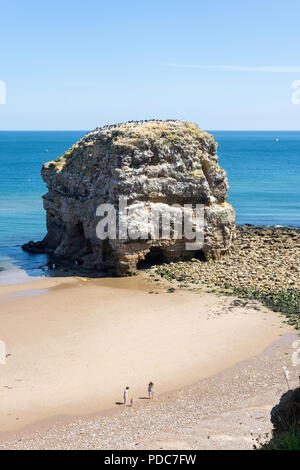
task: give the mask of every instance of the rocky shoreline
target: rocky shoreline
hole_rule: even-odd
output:
[[[262,227],[262,226],[249,225],[237,226],[236,237],[227,255],[218,260],[203,261],[195,259],[151,267],[145,271],[154,282],[163,279],[169,281],[172,286],[169,290],[187,288],[197,291],[208,287],[211,292],[217,292],[223,295],[235,295],[245,298],[258,300],[271,309],[283,313],[287,318],[288,323],[293,325],[300,330],[300,229],[284,227]]]

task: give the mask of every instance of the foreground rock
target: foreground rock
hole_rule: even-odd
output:
[[[119,275],[131,274],[135,272],[138,262],[144,260],[147,255],[169,261],[193,257],[218,258],[230,248],[235,230],[235,214],[231,205],[226,202],[228,185],[225,171],[218,164],[217,145],[212,136],[200,130],[197,125],[179,121],[142,121],[104,127],[87,134],[62,156],[54,161],[45,164],[41,170],[49,191],[44,197],[44,205],[47,215],[47,235],[41,243],[30,242],[22,247],[32,253],[49,252],[58,262],[71,266],[75,264],[87,269],[98,271],[108,269]],[[128,207],[136,210],[128,220],[128,226],[141,232],[154,230],[147,216],[154,211],[167,211],[172,204],[204,204],[205,225],[204,230],[204,243],[201,250],[186,250],[186,239],[177,239],[174,227],[170,239],[161,236],[157,239],[139,239],[135,241],[129,236],[119,239],[100,240],[96,234],[96,227],[99,220],[96,216],[96,208],[103,203],[112,204],[119,216],[119,196],[126,196]]]
[[[271,412],[271,421],[274,427],[274,434],[276,434],[293,429],[300,434],[300,388],[293,389],[295,390],[290,390],[281,397],[279,404],[274,407]]]
[[[271,421],[273,425],[272,436],[267,442],[261,443],[257,441],[261,446],[257,447],[261,450],[300,450],[300,387],[290,390],[282,395],[278,404],[271,409]]]

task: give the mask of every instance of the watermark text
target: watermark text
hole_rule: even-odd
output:
[[[174,204],[137,202],[127,206],[127,197],[120,197],[118,208],[111,204],[101,204],[97,209],[96,216],[101,218],[97,225],[96,230],[97,237],[101,240],[111,239],[112,240],[135,241],[140,240],[184,240],[186,250],[199,250],[203,247],[204,237],[204,205],[200,204]]]

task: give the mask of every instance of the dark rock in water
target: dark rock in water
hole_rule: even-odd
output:
[[[107,269],[119,275],[134,274],[139,263],[152,256],[155,260],[169,261],[190,258],[218,258],[230,248],[235,232],[235,213],[231,205],[226,202],[228,185],[225,171],[218,164],[217,145],[212,136],[204,132],[195,124],[179,121],[157,121],[153,120],[120,124],[97,129],[87,134],[62,156],[42,166],[42,175],[49,192],[43,197],[47,218],[47,234],[43,241],[37,243],[29,242],[22,248],[33,253],[49,252],[59,263],[96,271]],[[128,218],[128,227],[138,228],[139,232],[154,229],[148,219],[149,213],[155,211],[168,211],[173,204],[202,204],[204,208],[204,243],[200,253],[186,249],[186,239],[161,237],[135,240],[130,237],[100,240],[95,231],[100,218],[95,216],[98,205],[106,203],[112,204],[119,216],[119,196],[126,197],[128,208],[135,211]]]
[[[47,248],[45,243],[42,241],[38,242],[30,241],[29,242],[23,245],[22,244],[22,249],[25,251],[35,254],[41,254],[45,253]]]

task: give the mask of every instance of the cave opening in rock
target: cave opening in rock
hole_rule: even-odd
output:
[[[74,253],[78,252],[84,248],[85,242],[85,237],[84,230],[82,222],[78,222],[72,229],[70,235],[70,252],[71,250],[73,254]]]
[[[157,247],[151,247],[149,253],[146,255],[144,260],[140,260],[137,264],[137,269],[145,269],[149,268],[154,265],[160,265],[166,262],[163,251],[161,248]]]
[[[111,259],[112,255],[112,249],[107,240],[105,240],[104,242],[103,240],[102,251],[102,261],[105,263],[109,261]]]
[[[75,227],[75,228],[79,234],[83,237],[84,237],[84,230],[82,222],[78,222],[76,226]]]
[[[205,261],[205,256],[203,251],[202,250],[198,250],[194,253],[193,258],[197,259],[201,261]]]

